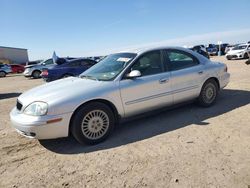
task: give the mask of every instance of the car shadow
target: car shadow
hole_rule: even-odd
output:
[[[40,140],[41,145],[51,151],[56,153],[65,154],[73,154],[95,152],[95,151],[113,148],[132,143],[146,139],[165,133],[179,129],[189,125],[194,124],[198,126],[209,126],[209,123],[205,121],[210,118],[215,117],[220,115],[231,111],[235,109],[250,104],[250,91],[236,90],[226,89],[221,92],[215,105],[209,108],[203,108],[198,106],[194,104],[188,104],[174,109],[168,110],[161,110],[151,114],[150,116],[148,115],[122,123],[118,125],[112,135],[105,141],[99,144],[95,145],[81,145],[71,136],[67,138],[56,139],[50,140]]]
[[[17,97],[23,93],[3,93],[5,94],[0,94],[0,100],[5,99],[13,98]]]

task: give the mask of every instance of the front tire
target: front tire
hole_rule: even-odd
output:
[[[92,144],[96,144],[101,142],[103,141],[110,135],[114,128],[115,122],[115,118],[113,113],[111,109],[106,105],[102,103],[98,102],[92,102],[90,103],[85,105],[81,107],[80,108],[74,115],[71,122],[71,132],[75,139],[80,143]]]
[[[248,59],[249,58],[248,53],[245,53],[243,58],[246,59]]]
[[[208,80],[207,80],[204,84],[201,90],[198,100],[199,104],[204,107],[209,107],[213,105],[216,101],[218,94],[218,85],[216,81],[212,79]]]

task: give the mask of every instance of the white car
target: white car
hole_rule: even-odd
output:
[[[175,47],[157,47],[123,52],[109,55],[101,61],[93,66],[78,77],[70,77],[39,86],[19,96],[16,105],[10,113],[11,120],[14,127],[18,132],[28,137],[40,139],[49,139],[63,137],[67,137],[70,133],[81,143],[85,143],[94,144],[103,141],[111,132],[120,119],[129,117],[138,114],[183,102],[197,99],[202,106],[207,107],[213,105],[217,98],[220,89],[224,88],[228,84],[230,75],[227,71],[227,67],[224,63],[213,62],[201,55],[188,49]]]
[[[227,52],[226,57],[228,60],[235,59],[247,59],[249,58],[248,54],[250,51],[250,44],[243,44],[239,45],[233,48]]]

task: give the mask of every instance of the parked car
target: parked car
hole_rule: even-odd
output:
[[[56,65],[50,68],[44,68],[41,75],[44,80],[48,82],[63,78],[71,76],[77,76],[98,62],[88,59],[72,59],[74,60],[69,60],[69,61],[62,64]]]
[[[110,55],[84,72],[78,77],[70,77],[42,85],[32,89],[24,93],[18,97],[16,107],[14,107],[10,114],[12,124],[21,134],[32,138],[43,139],[49,139],[63,137],[67,137],[70,133],[81,143],[95,144],[100,142],[108,137],[119,120],[125,118],[163,107],[172,105],[186,101],[198,100],[201,106],[208,107],[215,103],[220,90],[228,84],[230,75],[227,71],[227,67],[224,63],[212,62],[203,56],[188,49],[177,47],[161,47],[157,48],[146,48],[139,50],[133,50]]]
[[[209,59],[210,58],[208,53],[207,53],[206,49],[204,45],[197,45],[191,48],[188,48],[200,54]]]
[[[217,55],[218,51],[216,45],[214,44],[209,44],[206,49],[208,54],[211,55]]]
[[[5,64],[0,64],[0,77],[4,77],[8,74],[12,72],[11,67],[9,65]]]
[[[230,44],[226,47],[225,52],[226,55],[228,51],[229,51],[236,46],[238,45],[230,45]]]
[[[34,61],[27,61],[25,64],[25,66],[32,65],[36,65],[42,62],[42,60],[38,60]]]
[[[228,43],[222,43],[219,48],[219,45],[216,45],[216,48],[217,48],[217,52],[221,51],[221,55],[225,55],[227,53],[225,52],[227,46],[229,45]],[[220,48],[220,49],[219,49]]]
[[[235,59],[248,59],[249,57],[248,53],[250,52],[250,44],[242,44],[240,45],[239,45],[233,48],[229,51],[227,52],[226,57],[228,60]]]
[[[12,72],[13,73],[20,73],[24,72],[25,69],[24,66],[17,64],[10,64]]]
[[[38,64],[25,66],[25,70],[23,74],[24,74],[25,77],[32,77],[36,79],[41,77],[42,70],[45,68],[53,67],[54,66],[58,64],[62,64],[66,62],[67,60],[67,58],[58,58],[57,62],[55,63],[54,63],[52,58],[51,58],[49,59],[48,59]],[[70,57],[69,59],[71,59]]]

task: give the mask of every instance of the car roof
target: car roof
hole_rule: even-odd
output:
[[[150,51],[159,50],[170,49],[174,49],[178,50],[187,51],[187,48],[174,46],[159,46],[157,47],[146,47],[134,49],[130,49],[122,51],[119,52],[124,53],[133,53],[140,54]]]

